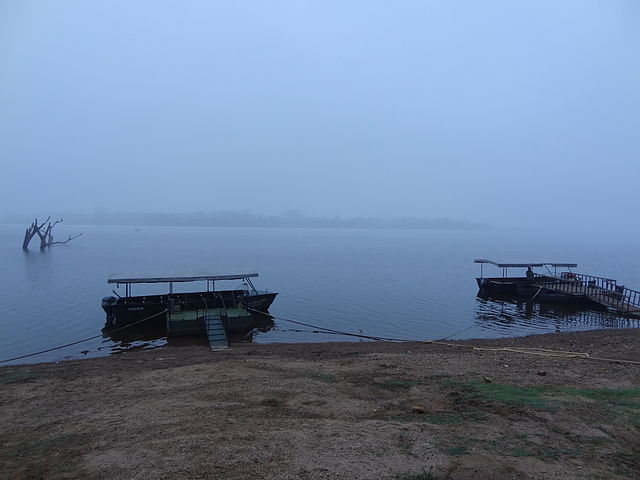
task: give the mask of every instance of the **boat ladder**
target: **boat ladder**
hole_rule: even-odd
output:
[[[211,349],[213,351],[221,350],[229,348],[229,344],[225,329],[222,320],[222,312],[220,309],[219,313],[206,313],[204,316],[204,323],[206,332]]]

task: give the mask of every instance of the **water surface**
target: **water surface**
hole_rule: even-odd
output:
[[[639,322],[596,310],[479,299],[474,278],[480,273],[472,259],[480,257],[504,261],[562,261],[579,263],[578,272],[608,276],[631,288],[640,289],[640,259],[631,240],[532,234],[528,232],[506,231],[366,230],[260,228],[75,226],[60,224],[57,233],[61,239],[71,233],[84,232],[83,236],[64,246],[24,252],[20,249],[24,227],[19,225],[0,225],[0,284],[3,294],[0,306],[0,360],[100,334],[105,318],[99,302],[114,288],[105,281],[111,273],[193,269],[209,269],[232,272],[259,271],[256,288],[280,292],[270,311],[277,317],[272,328],[258,330],[242,340],[261,343],[339,341],[354,339],[325,333],[280,319],[285,318],[338,330],[412,340],[444,338],[483,338],[602,328],[636,327]],[[166,344],[165,337],[100,338],[18,362],[45,361],[105,355],[132,348],[146,348]],[[165,285],[134,286],[134,294],[166,291]],[[493,272],[486,266],[485,275]]]

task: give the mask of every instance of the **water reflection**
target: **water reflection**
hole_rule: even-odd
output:
[[[35,287],[39,287],[50,282],[53,275],[52,264],[52,254],[47,250],[39,250],[21,250],[24,258],[24,270],[27,281]]]
[[[208,345],[206,335],[192,335],[172,337],[167,337],[165,328],[161,326],[152,327],[139,325],[114,332],[103,331],[103,338],[107,340],[111,353],[156,348],[164,346],[181,346]],[[256,337],[275,328],[275,323],[272,317],[264,315],[252,315],[254,328],[243,332],[232,332],[228,334],[229,343],[252,343]]]
[[[553,302],[541,303],[528,302],[511,298],[502,298],[483,296],[479,294],[477,298],[477,306],[475,315],[476,323],[481,328],[506,333],[510,336],[525,335],[540,331],[545,332],[557,332],[609,328],[640,328],[640,319],[621,316],[604,308],[599,308],[576,303]]]

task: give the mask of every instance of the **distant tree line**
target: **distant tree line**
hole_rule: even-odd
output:
[[[218,211],[214,212],[170,213],[109,213],[103,212],[90,215],[66,214],[69,223],[80,224],[155,226],[209,226],[232,227],[292,227],[315,228],[346,228],[361,229],[368,228],[391,229],[436,229],[459,230],[484,230],[492,228],[486,225],[460,220],[441,218],[432,219],[424,218],[394,218],[354,217],[350,218],[332,217],[307,217],[293,211],[276,216],[260,215],[248,212],[234,211]]]

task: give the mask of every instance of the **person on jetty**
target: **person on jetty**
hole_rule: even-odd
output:
[[[533,272],[531,267],[529,266],[526,273],[526,277],[528,282],[531,283],[533,280],[534,276],[534,272]]]

